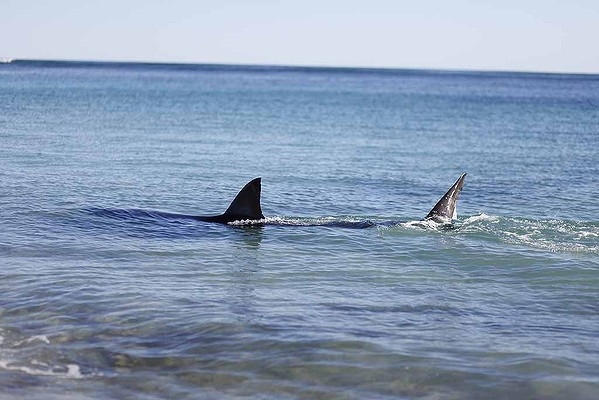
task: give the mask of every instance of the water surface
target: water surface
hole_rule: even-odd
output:
[[[490,398],[595,399],[599,390],[599,229],[597,198],[599,191],[599,76],[579,75],[187,65],[15,61],[0,65],[0,395],[2,399],[226,398],[471,399]],[[221,214],[244,183],[257,176],[263,177],[262,204],[266,225],[213,225],[187,218],[165,218],[164,214]],[[462,172],[468,173],[454,230],[424,228],[417,224]],[[364,229],[347,229],[365,221],[375,225]]]

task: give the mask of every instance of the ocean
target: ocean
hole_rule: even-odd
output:
[[[11,399],[598,399],[599,391],[599,76],[495,72],[38,61],[14,60],[0,65],[0,399]],[[258,224],[210,224],[184,216],[221,214],[246,182],[261,176],[263,220]],[[452,229],[419,223],[460,174],[468,173]]]

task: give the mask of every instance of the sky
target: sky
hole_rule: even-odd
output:
[[[119,61],[358,67],[405,68],[586,73],[599,73],[599,0],[445,0],[288,0],[260,0],[252,1],[230,0],[107,0],[98,1],[63,0],[0,0],[0,58],[31,59]]]

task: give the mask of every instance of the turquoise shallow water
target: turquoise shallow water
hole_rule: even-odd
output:
[[[16,61],[0,67],[0,398],[63,399],[262,398],[595,399],[599,385],[599,227],[596,195],[599,191],[599,76],[575,75],[223,66]],[[220,214],[244,183],[262,176],[262,209],[267,218],[262,226],[217,226],[186,218],[165,218],[165,214]],[[454,230],[427,228],[417,223],[463,171],[468,173]],[[355,230],[365,221],[375,226]]]

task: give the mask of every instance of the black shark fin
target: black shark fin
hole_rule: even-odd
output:
[[[215,216],[197,216],[196,218],[203,221],[210,222],[226,223],[243,220],[257,220],[264,219],[264,215],[262,213],[260,201],[261,187],[261,178],[255,178],[244,186],[240,191],[223,214]]]

